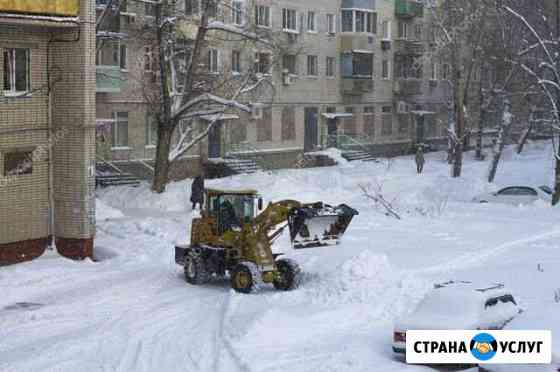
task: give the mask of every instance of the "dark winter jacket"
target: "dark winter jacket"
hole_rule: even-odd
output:
[[[424,164],[425,162],[424,154],[423,153],[421,149],[418,149],[416,153],[415,160],[417,164]]]
[[[192,203],[203,203],[204,199],[204,179],[203,177],[199,175],[194,180],[192,184],[191,191],[191,197],[190,199]]]

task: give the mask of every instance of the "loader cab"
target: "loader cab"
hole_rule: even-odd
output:
[[[256,191],[252,190],[226,191],[227,190],[206,189],[206,202],[205,211],[208,216],[216,221],[217,231],[220,235],[228,231],[240,231],[244,224],[251,223],[254,219],[256,215],[258,206],[262,205]]]

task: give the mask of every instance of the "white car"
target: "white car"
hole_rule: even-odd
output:
[[[436,285],[419,304],[415,311],[394,323],[393,344],[393,351],[398,354],[406,354],[406,330],[480,330],[501,329],[521,311],[511,292],[505,290],[503,285],[499,284],[488,286],[477,286],[470,282],[458,281],[452,281]]]
[[[528,186],[510,186],[501,189],[496,192],[480,195],[473,199],[474,202],[483,203],[499,203],[515,205],[529,204],[541,199],[546,202],[551,202],[552,190],[547,186],[530,187]]]

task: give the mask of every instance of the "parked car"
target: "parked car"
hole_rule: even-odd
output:
[[[511,292],[505,289],[502,283],[488,286],[478,286],[470,282],[460,281],[452,281],[435,285],[433,290],[428,293],[413,312],[394,322],[393,345],[393,351],[398,354],[406,354],[406,331],[411,330],[482,330],[501,329],[515,317],[521,310]]]
[[[499,203],[517,205],[533,203],[538,200],[542,200],[550,203],[552,194],[553,193],[551,188],[547,186],[529,187],[531,186],[510,186],[501,189],[496,192],[479,195],[473,199],[474,202],[483,203]]]

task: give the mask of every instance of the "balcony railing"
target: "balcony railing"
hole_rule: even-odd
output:
[[[420,41],[398,39],[394,41],[394,49],[396,54],[403,55],[417,55],[415,56],[421,55],[425,53],[425,49],[423,43]]]
[[[96,92],[101,93],[120,93],[123,80],[122,74],[120,66],[104,65],[97,65],[96,68]]]
[[[21,13],[42,15],[73,16],[77,16],[79,11],[79,0],[35,0],[31,1],[13,0],[0,0],[0,12]]]
[[[418,17],[423,17],[424,7],[421,2],[414,0],[396,0],[395,7],[395,12],[396,16],[401,17],[409,18]]]
[[[397,78],[394,82],[394,94],[400,96],[411,96],[420,95],[422,92],[422,87],[423,81],[419,79],[411,79]]]

